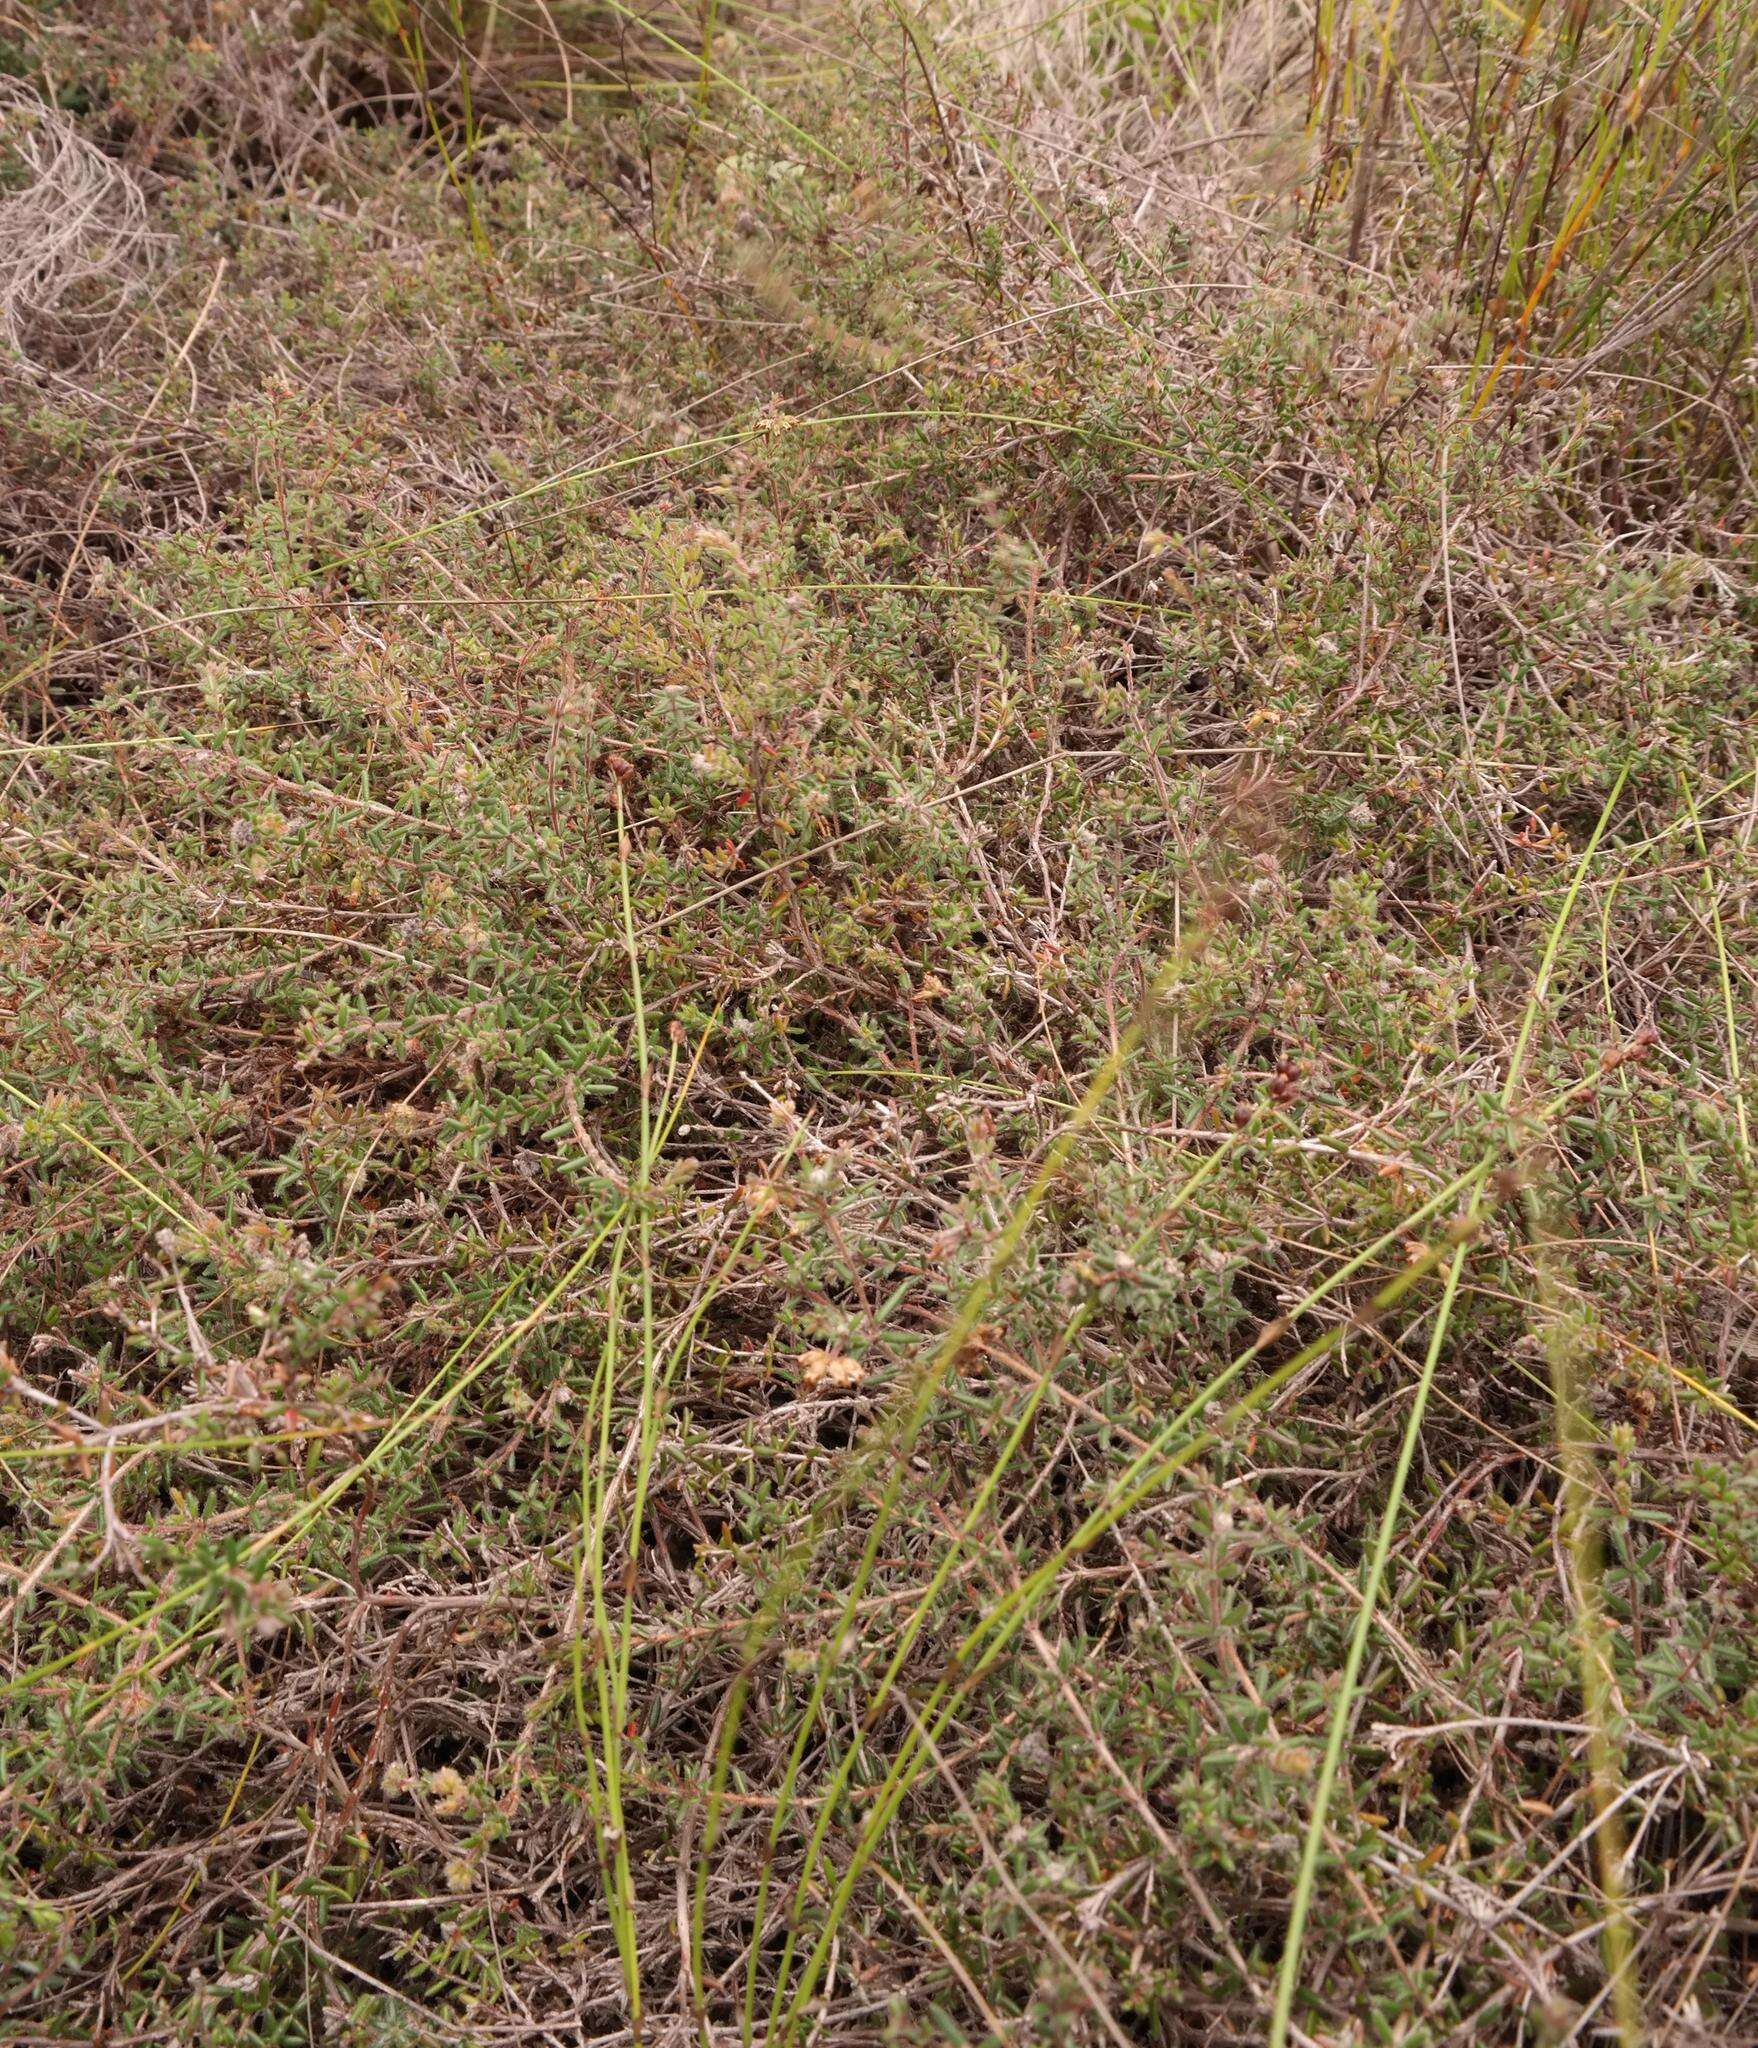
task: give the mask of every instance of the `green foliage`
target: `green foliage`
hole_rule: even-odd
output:
[[[1616,1757],[1637,1975],[1651,2030],[1748,2026],[1758,1381],[1751,1324],[1751,621],[1740,446],[1642,413],[1628,354],[1578,364],[1718,226],[1678,215],[1608,294],[1665,181],[1661,109],[1743,190],[1732,10],[1659,22],[1692,52],[1631,132],[1514,371],[1475,343],[1423,244],[1351,275],[1283,226],[1247,238],[1182,171],[1155,203],[1107,110],[1189,108],[1152,65],[1175,29],[1196,80],[1233,16],[1203,7],[1087,10],[1080,50],[1132,57],[1059,102],[994,38],[876,8],[805,29],[730,6],[623,26],[424,6],[302,20],[33,30],[20,67],[146,182],[161,253],[124,326],[36,335],[5,399],[8,645],[0,944],[0,1341],[6,1346],[5,2012],[20,2035],[316,2044],[544,2032],[804,2042],[1255,2038],[1266,2025],[1330,1725],[1341,1732],[1292,2015],[1314,2041],[1539,2040],[1608,2024],[1590,1744]],[[1346,220],[1387,78],[1439,197],[1420,233],[1446,239],[1475,179],[1519,228],[1493,255],[1523,292],[1592,168],[1631,29],[1584,8],[1552,101],[1527,69],[1474,154],[1424,111],[1413,28],[1385,71],[1364,9],[1324,8],[1316,128],[1344,167],[1294,211]],[[1720,269],[1665,332],[1695,393],[1748,310]],[[1351,1685],[1339,1685],[1381,1523],[1386,1564]],[[1599,1562],[1586,1570],[1559,1472],[1574,1449]],[[1608,1706],[1584,1682],[1582,1611],[1602,1611]],[[1560,1442],[1552,1372],[1566,1330],[1580,1437]],[[1481,106],[1509,79],[1500,17],[1481,36]],[[1458,276],[1487,276],[1480,193]]]

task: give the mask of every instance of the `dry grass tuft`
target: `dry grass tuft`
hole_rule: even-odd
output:
[[[82,135],[75,119],[47,103],[25,80],[0,77],[0,339],[12,354],[26,359],[51,336],[62,347],[72,335],[87,339],[108,327],[136,285],[149,240],[146,202],[134,177]]]

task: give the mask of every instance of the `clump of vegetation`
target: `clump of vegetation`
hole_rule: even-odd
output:
[[[321,2044],[443,2039],[1006,2042],[1743,2040],[1755,2025],[1758,1306],[1753,1294],[1752,400],[1750,8],[1111,7],[1002,11],[376,0],[360,10],[172,0],[148,15],[71,4],[4,15],[0,218],[79,221],[7,302],[0,1056],[6,2037]]]

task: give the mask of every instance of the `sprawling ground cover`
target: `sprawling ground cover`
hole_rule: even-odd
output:
[[[7,10],[0,136],[4,601],[0,1162],[6,2039],[184,2041],[1730,2041],[1757,2027],[1758,1308],[1752,1290],[1753,753],[1749,9],[1268,10],[1198,5],[1021,16],[839,7],[651,14],[383,2],[361,16],[202,6]]]

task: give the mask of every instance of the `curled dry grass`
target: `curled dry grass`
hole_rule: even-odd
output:
[[[71,117],[45,102],[26,80],[0,77],[0,342],[12,356],[25,357],[44,339],[45,329],[87,331],[107,325],[136,284],[148,237],[146,202],[133,178],[84,137]]]

